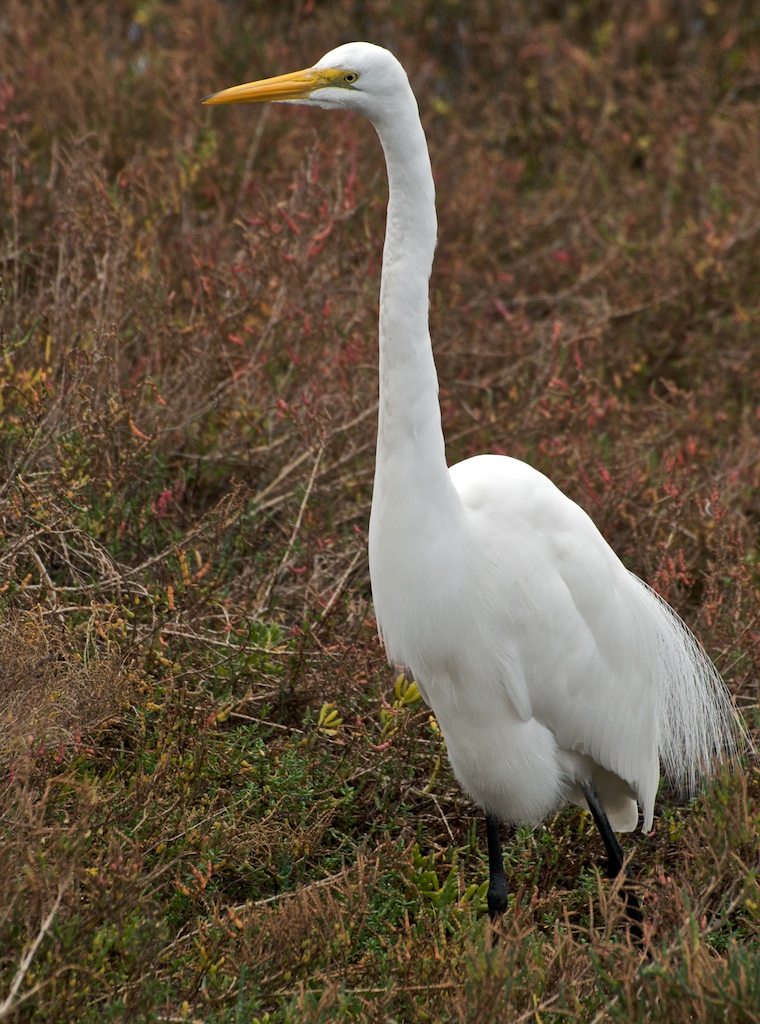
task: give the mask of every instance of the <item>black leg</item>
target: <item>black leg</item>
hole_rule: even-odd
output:
[[[486,825],[490,879],[487,894],[487,903],[490,920],[493,922],[504,913],[508,905],[508,885],[504,870],[501,846],[500,828],[499,819],[486,810]]]
[[[593,782],[589,780],[581,783],[581,787],[604,844],[608,859],[607,868],[607,878],[614,879],[624,868],[624,853],[611,827]]]
[[[581,782],[581,787],[604,844],[607,855],[607,878],[614,879],[625,870],[626,879],[630,877],[630,870],[624,867],[624,853],[611,827],[596,789],[592,781]],[[623,889],[627,915],[631,924],[631,933],[638,940],[642,939],[641,925],[643,918],[639,902],[635,894],[624,882]]]

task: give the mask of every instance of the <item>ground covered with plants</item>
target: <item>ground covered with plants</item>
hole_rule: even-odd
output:
[[[653,834],[626,837],[646,918],[643,949],[629,940],[615,891],[597,872],[602,850],[589,815],[573,809],[504,843],[514,905],[493,950],[484,913],[484,825],[452,779],[439,729],[410,680],[386,665],[373,622],[366,553],[377,403],[377,299],[387,185],[373,129],[356,118],[294,108],[201,108],[199,99],[223,86],[307,66],[337,43],[362,37],[391,47],[408,68],[428,134],[439,194],[440,239],[431,292],[431,319],[449,458],[508,451],[546,472],[589,512],[628,566],[659,590],[698,633],[754,729],[760,654],[760,19],[753,3],[475,0],[257,0],[6,0],[0,21],[0,1021],[491,1022],[755,1022],[760,1001],[760,775],[753,761],[688,803],[663,788]]]

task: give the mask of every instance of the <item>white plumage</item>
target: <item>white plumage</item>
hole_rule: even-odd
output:
[[[361,112],[374,123],[384,150],[390,183],[380,302],[380,393],[377,456],[369,540],[370,572],[378,626],[390,660],[408,666],[441,726],[454,772],[465,790],[489,813],[511,822],[537,822],[570,801],[586,807],[583,787],[593,786],[614,829],[633,830],[641,806],[644,830],[651,829],[661,761],[670,778],[689,790],[720,761],[732,758],[743,729],[719,675],[683,622],[652,590],[626,570],[585,512],[535,469],[512,458],[485,454],[447,468],[438,399],[438,386],[428,328],[428,284],[436,241],[435,196],[428,151],[415,99],[403,68],[388,51],[367,43],[351,43],[329,52],[312,69],[216,93],[208,102],[292,101]]]

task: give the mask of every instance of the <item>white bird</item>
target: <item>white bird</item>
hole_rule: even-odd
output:
[[[642,831],[651,831],[661,762],[668,776],[689,791],[720,762],[733,759],[746,734],[717,670],[677,614],[651,589],[625,568],[586,513],[542,474],[521,461],[498,455],[480,455],[447,467],[428,317],[428,290],[437,232],[434,186],[428,150],[416,100],[403,67],[387,49],[359,41],[335,48],[309,69],[227,89],[203,100],[208,104],[283,101],[361,113],[374,124],[386,157],[389,191],[379,314],[379,418],[375,476],[369,531],[370,576],[378,628],[390,662],[408,667],[443,731],[451,765],[461,786],[486,813],[490,876],[488,906],[492,920],[508,906],[498,822],[537,823],[570,802],[591,810],[605,843],[610,878],[622,871],[625,857],[613,831],[633,831],[642,810]],[[634,895],[628,894],[628,912],[635,923],[641,918]]]

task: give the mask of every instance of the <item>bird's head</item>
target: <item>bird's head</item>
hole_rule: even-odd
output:
[[[408,88],[408,80],[402,66],[387,49],[365,42],[355,42],[340,46],[326,54],[312,68],[229,88],[206,97],[202,102],[208,104],[275,102],[287,102],[319,106],[328,109],[356,110],[373,120],[389,113],[399,92]]]

